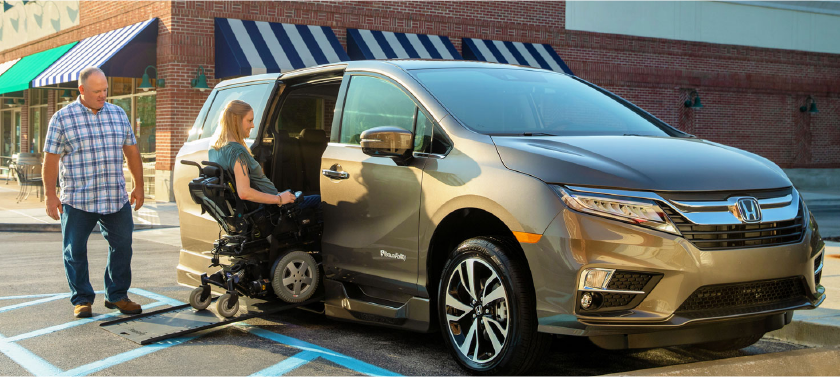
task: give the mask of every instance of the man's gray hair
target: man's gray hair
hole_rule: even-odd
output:
[[[105,75],[104,73],[100,68],[91,66],[92,67],[87,67],[83,69],[80,73],[79,77],[79,81],[81,85],[84,85],[87,80],[92,74],[97,73],[102,74],[104,77]]]

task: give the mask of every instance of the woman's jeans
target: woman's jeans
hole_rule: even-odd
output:
[[[109,244],[109,250],[107,264],[104,277],[104,283],[106,290],[105,299],[110,302],[116,302],[127,298],[127,292],[131,283],[131,270],[133,221],[130,204],[127,202],[119,212],[105,215],[78,210],[68,205],[63,205],[63,212],[61,219],[64,253],[65,272],[71,291],[71,301],[73,305],[77,305],[94,302],[95,294],[89,280],[87,252],[87,245],[88,239],[95,225],[99,223],[102,234]]]

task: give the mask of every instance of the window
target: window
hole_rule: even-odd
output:
[[[244,101],[254,108],[254,114],[255,126],[248,138],[255,138],[259,128],[259,124],[269,95],[273,87],[273,83],[263,83],[259,84],[236,87],[217,91],[216,95],[210,108],[201,134],[201,138],[206,138],[212,136],[218,127],[221,115],[226,105],[232,100],[237,99]]]
[[[396,86],[385,80],[369,76],[353,76],[348,89],[342,116],[340,142],[347,144],[360,144],[360,136],[363,131],[376,127],[391,126],[402,128],[409,131],[413,130],[415,110],[416,106],[411,98]]]
[[[34,153],[38,153],[42,151],[48,122],[48,118],[46,115],[47,106],[48,90],[36,89],[28,89],[29,97],[29,133],[30,137],[29,152]]]
[[[654,119],[626,101],[618,100],[599,88],[590,85],[575,78],[553,72],[518,69],[479,68],[416,70],[412,72],[450,112],[473,131],[491,135],[516,135],[526,133],[540,133],[565,136],[582,135],[618,135],[631,134],[655,136],[679,135],[679,132]]]
[[[290,137],[297,137],[303,129],[322,129],[328,136],[331,125],[336,101],[341,82],[329,84],[310,86],[292,90],[284,101],[274,131],[283,132]]]
[[[443,155],[447,153],[451,147],[451,142],[448,138],[437,125],[427,117],[423,111],[418,110],[415,138],[415,146],[414,151],[419,152],[437,154]]]

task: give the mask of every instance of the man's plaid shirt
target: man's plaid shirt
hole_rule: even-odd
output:
[[[50,121],[45,141],[44,152],[60,155],[60,172],[61,202],[81,211],[103,214],[115,213],[120,210],[128,201],[123,172],[123,146],[136,144],[136,139],[129,121],[123,109],[115,105],[108,103],[95,114],[78,100],[57,111]]]

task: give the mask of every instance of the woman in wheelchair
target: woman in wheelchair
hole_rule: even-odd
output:
[[[190,294],[190,304],[197,310],[207,309],[211,301],[211,284],[227,291],[216,303],[219,315],[230,317],[237,313],[239,295],[270,301],[274,296],[288,303],[301,303],[311,299],[320,285],[319,256],[321,228],[320,195],[301,197],[300,192],[293,194],[288,190],[280,192],[266,176],[246,145],[244,140],[254,127],[254,112],[250,105],[240,100],[234,100],[227,104],[221,117],[216,139],[209,151],[209,159],[204,166],[186,160],[181,163],[198,166],[201,174],[189,184],[192,199],[215,218],[225,233],[214,245],[212,266],[220,266],[221,270],[209,276],[203,275],[201,279],[202,284]],[[220,256],[228,257],[229,263],[222,263]]]

